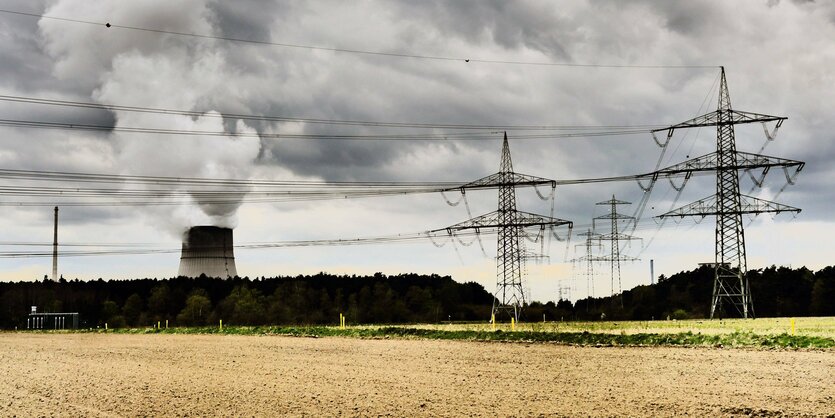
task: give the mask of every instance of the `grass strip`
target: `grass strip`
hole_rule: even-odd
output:
[[[337,327],[313,326],[225,326],[222,331],[215,327],[180,327],[165,329],[141,328],[111,329],[108,333],[146,334],[151,333],[176,334],[272,335],[280,335],[302,337],[344,337],[368,339],[383,339],[388,338],[409,339],[459,340],[476,341],[553,343],[570,345],[589,346],[674,346],[697,347],[741,347],[798,349],[803,348],[822,349],[835,348],[835,339],[822,337],[783,334],[771,335],[763,335],[748,331],[741,331],[723,334],[705,334],[688,332],[678,333],[650,333],[622,334],[579,332],[561,332],[450,330],[424,329],[392,326],[351,328],[341,329]],[[99,329],[92,332],[105,332]]]

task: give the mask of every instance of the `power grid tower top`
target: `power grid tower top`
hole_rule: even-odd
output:
[[[658,171],[658,174],[685,173],[689,176],[693,171],[716,171],[716,194],[663,214],[659,217],[716,216],[715,243],[715,277],[711,305],[711,318],[722,312],[725,303],[732,305],[743,318],[754,317],[754,312],[749,283],[747,279],[747,263],[742,214],[801,212],[797,208],[740,194],[739,170],[764,169],[759,182],[752,176],[758,187],[770,167],[783,167],[789,184],[793,182],[788,173],[788,168],[795,167],[797,173],[805,166],[802,162],[737,151],[734,128],[736,124],[776,122],[775,131],[788,118],[741,111],[732,109],[724,68],[722,66],[717,110],[682,123],[654,131],[667,131],[668,142],[675,129],[715,126],[717,130],[716,151]]]
[[[621,275],[621,261],[634,261],[639,260],[634,257],[622,256],[620,250],[620,242],[625,241],[640,240],[640,238],[630,235],[624,234],[619,231],[619,222],[634,220],[634,217],[618,213],[617,208],[618,205],[628,205],[632,202],[617,200],[613,194],[612,199],[596,203],[598,205],[605,205],[610,206],[610,213],[593,218],[593,225],[596,229],[595,221],[602,220],[606,220],[610,221],[610,233],[599,235],[598,240],[610,242],[610,254],[608,258],[603,258],[604,261],[609,261],[611,266],[611,293],[613,297],[616,294],[614,285],[615,277],[617,277],[618,287],[618,292],[622,292]]]
[[[572,226],[572,222],[552,217],[520,211],[516,209],[516,187],[523,186],[550,185],[555,188],[556,182],[548,179],[515,173],[513,169],[507,134],[504,135],[499,172],[451,190],[459,190],[463,193],[466,189],[491,189],[498,188],[498,206],[497,210],[448,227],[430,232],[445,231],[451,235],[458,231],[473,230],[478,234],[481,230],[493,229],[497,230],[497,285],[492,312],[497,319],[501,313],[505,313],[518,321],[522,307],[526,304],[523,283],[523,264],[525,259],[533,257],[520,240],[526,228],[539,228],[541,232],[563,225]]]

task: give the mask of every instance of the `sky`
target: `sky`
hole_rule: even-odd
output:
[[[244,120],[227,115],[259,115],[338,120],[506,126],[531,125],[671,125],[716,109],[718,66],[725,66],[733,109],[789,117],[771,142],[759,124],[736,127],[737,149],[780,157],[806,162],[803,172],[775,198],[803,212],[744,219],[749,269],[780,265],[818,269],[833,264],[835,153],[831,114],[835,104],[835,4],[811,1],[475,1],[211,1],[207,0],[67,1],[2,0],[0,11],[0,95],[196,111],[200,116],[169,115],[24,104],[0,100],[0,119],[246,133],[244,137],[130,133],[111,128],[100,132],[0,126],[0,169],[141,175],[298,181],[467,182],[499,171],[501,132],[482,140],[349,141],[333,139],[276,139],[270,134],[415,134],[426,130],[382,130],[373,127]],[[439,229],[468,219],[464,205],[451,206],[438,194],[298,202],[250,203],[221,208],[190,202],[175,206],[115,206],[67,207],[60,209],[60,243],[138,244],[177,250],[185,227],[206,224],[234,226],[236,244],[384,236]],[[447,243],[439,248],[427,240],[398,244],[236,250],[238,274],[252,277],[317,273],[360,274],[436,273],[479,283],[491,292],[496,289],[495,237],[484,237],[482,246]],[[524,133],[508,131],[515,172],[559,180],[635,175],[714,151],[715,129],[677,131],[663,155],[649,133],[577,138],[513,138]],[[525,285],[532,300],[556,300],[562,287],[574,298],[612,293],[609,265],[598,265],[591,289],[583,265],[570,261],[584,253],[578,233],[608,209],[595,203],[613,197],[635,203],[618,208],[630,215],[645,193],[635,182],[564,185],[557,188],[553,215],[576,224],[571,241],[529,245],[550,258],[528,263]],[[655,216],[716,192],[712,176],[690,178],[679,198],[669,183],[657,183],[635,234],[643,239],[623,249],[641,260],[622,264],[622,289],[650,282],[649,260],[654,260],[656,277],[691,269],[714,258],[714,220],[661,224]],[[59,259],[59,272],[67,279],[170,277],[177,273],[179,253],[69,257]],[[18,251],[13,242],[51,243],[53,207],[61,199],[40,199],[44,206],[14,206],[21,196],[0,194],[0,252]],[[51,258],[0,258],[0,281],[36,280],[51,272]],[[781,170],[773,170],[759,189],[743,176],[742,192],[772,200],[787,183]],[[496,190],[468,192],[467,201],[474,215],[496,210]],[[519,188],[517,194],[519,209],[548,215],[551,207],[531,189]],[[200,37],[128,29],[124,27],[204,35]],[[94,24],[17,14],[8,11],[98,23]],[[231,42],[220,37],[261,42]]]

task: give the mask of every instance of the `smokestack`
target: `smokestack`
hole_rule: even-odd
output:
[[[58,279],[57,271],[57,267],[58,259],[57,261],[58,253],[58,209],[57,205],[54,208],[54,230],[53,253],[52,280],[55,281]]]
[[[652,258],[650,261],[651,283],[653,285],[655,284],[654,267],[654,261]]]
[[[178,272],[178,276],[193,277],[199,277],[202,273],[209,277],[216,277],[225,278],[237,276],[233,248],[233,233],[231,228],[225,228],[214,226],[194,226],[185,233],[182,248],[181,258]]]

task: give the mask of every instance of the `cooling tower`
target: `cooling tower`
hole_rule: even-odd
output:
[[[185,233],[182,245],[182,250],[178,276],[197,277],[203,274],[209,277],[216,277],[225,278],[237,276],[233,248],[233,229],[213,226],[194,226]]]

